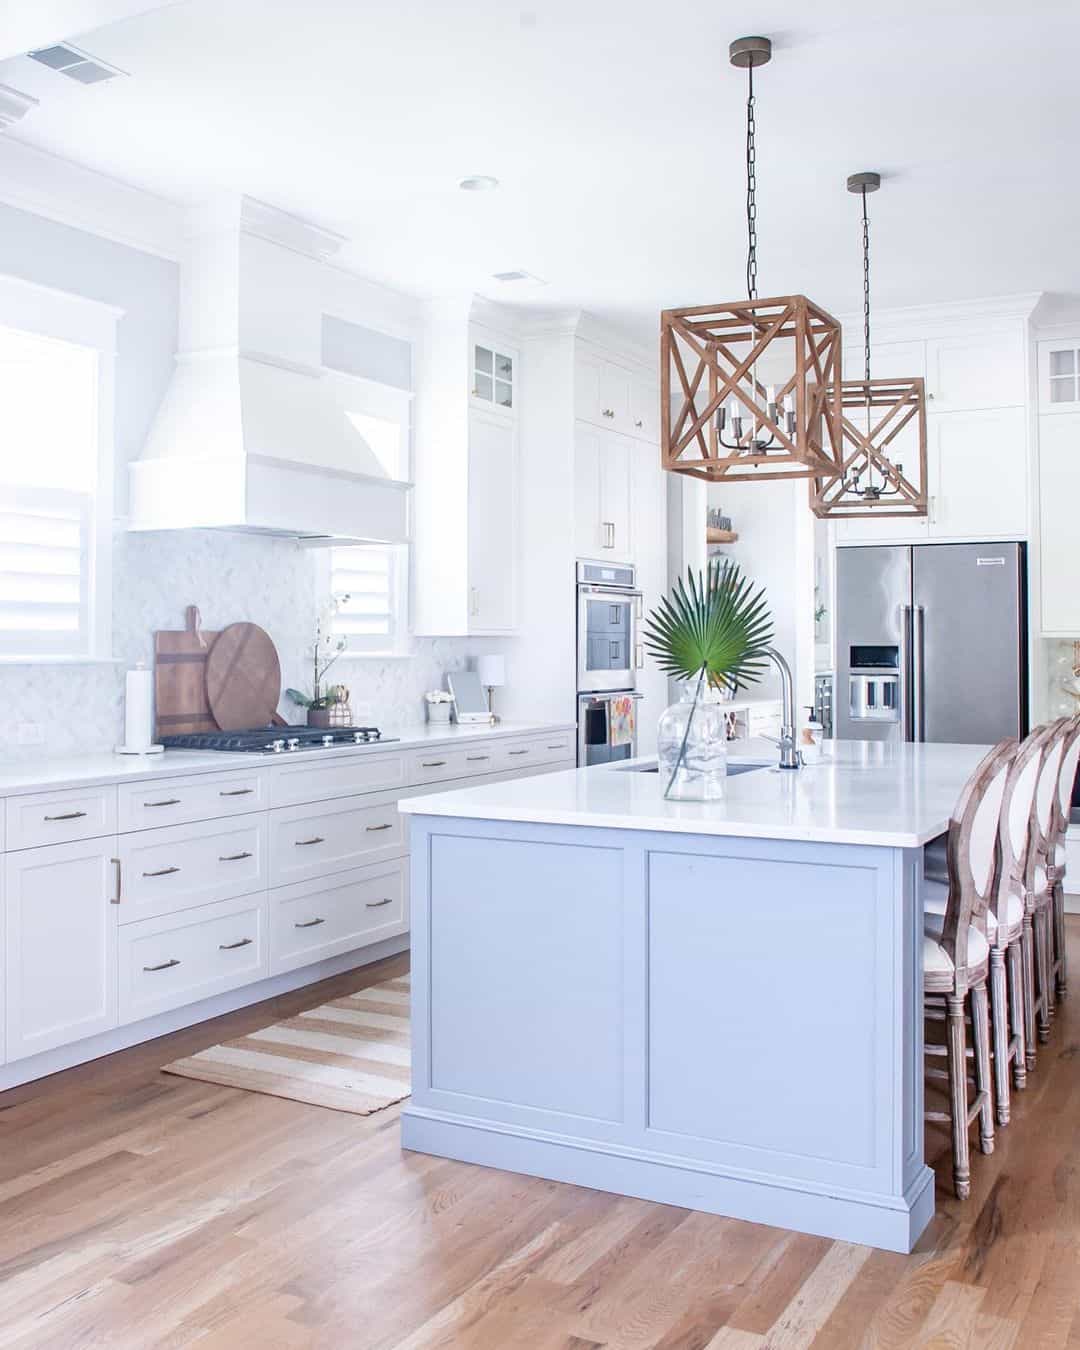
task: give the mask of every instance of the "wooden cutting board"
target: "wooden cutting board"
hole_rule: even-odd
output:
[[[228,625],[216,636],[205,665],[206,694],[210,710],[217,725],[223,731],[240,730],[268,726],[274,717],[281,692],[281,667],[274,643],[264,629],[250,621]]]
[[[202,630],[199,608],[190,604],[185,612],[186,626],[184,630],[161,630],[154,633],[155,666],[154,670],[156,739],[168,735],[218,730],[207,698],[206,662],[219,633]]]

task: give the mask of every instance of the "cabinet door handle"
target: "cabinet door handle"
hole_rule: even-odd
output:
[[[421,761],[421,767],[440,767],[445,766],[447,762],[443,760],[437,761]]]
[[[152,801],[144,802],[144,807],[148,808],[169,806],[179,804],[181,799],[175,798],[163,799],[159,801]]]
[[[518,756],[525,755],[529,753],[529,749],[520,749],[516,750],[511,750],[508,752],[509,756]]]
[[[643,419],[635,419],[634,424],[635,428],[640,429],[643,427]]]
[[[308,839],[294,841],[296,846],[307,846],[316,845],[326,841],[324,838],[319,836],[315,836]]]
[[[602,411],[602,415],[606,418],[613,419],[615,415],[614,410],[610,408],[603,408]]]
[[[366,908],[372,908],[382,907],[392,903],[392,897],[388,897],[375,902],[366,902]]]
[[[325,919],[321,917],[317,917],[309,921],[301,922],[295,922],[294,927],[301,929],[305,929],[320,925],[324,923]]]
[[[145,877],[158,877],[178,873],[181,869],[175,866],[169,866],[164,868],[153,871],[144,871],[142,875]]]
[[[615,526],[613,522],[603,521],[602,526],[604,533],[604,539],[602,547],[609,549],[615,548]]]
[[[164,970],[178,966],[182,963],[177,959],[170,959],[157,965],[143,967],[144,972],[155,972]]]
[[[393,828],[392,823],[384,823],[382,824],[366,826],[366,832],[378,832],[388,830]]]
[[[121,904],[122,882],[122,866],[121,859],[114,856],[111,860],[115,867],[115,892],[109,903],[116,905]]]
[[[645,665],[643,648],[642,644],[635,644],[635,669],[642,669]]]
[[[466,757],[468,762],[480,762],[489,760],[490,756],[488,755],[471,755]]]
[[[566,744],[550,744],[545,747],[549,750],[563,750],[568,748]]]
[[[242,851],[232,855],[219,855],[219,861],[234,861],[247,859],[254,855],[249,851]]]
[[[78,810],[76,811],[53,815],[46,814],[43,818],[46,822],[55,822],[72,820],[85,817],[88,813],[84,811]]]
[[[245,788],[230,790],[220,790],[219,795],[223,797],[231,797],[243,795],[249,795],[255,792],[253,788],[249,787]]]
[[[244,947],[252,944],[253,940],[245,937],[235,942],[227,944],[219,944],[219,950],[229,951]]]

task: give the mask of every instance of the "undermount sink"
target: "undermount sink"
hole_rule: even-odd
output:
[[[737,776],[741,774],[765,769],[771,766],[766,763],[729,763],[727,770],[727,776]],[[659,770],[658,762],[649,764],[631,765],[625,767],[621,771],[628,772],[658,774]]]

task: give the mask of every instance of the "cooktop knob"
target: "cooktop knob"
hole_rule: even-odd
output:
[[[280,753],[284,751],[285,747],[285,742],[281,739],[274,739],[271,747],[273,752]]]
[[[299,738],[288,738],[287,743],[287,749],[291,751],[299,748],[300,743]]]
[[[332,747],[334,743],[334,738],[332,734],[324,734],[321,739],[322,745],[325,747]]]

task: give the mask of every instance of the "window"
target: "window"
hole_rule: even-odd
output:
[[[333,623],[333,632],[348,639],[348,651],[354,654],[385,655],[402,654],[406,645],[407,550],[404,546],[384,545],[356,545],[330,548],[330,593],[341,602]]]
[[[0,655],[11,657],[84,657],[107,654],[110,595],[108,544],[111,521],[111,448],[102,443],[102,354],[95,347],[16,327],[0,327]],[[21,307],[7,304],[8,292],[0,288],[0,321]],[[45,312],[56,305],[57,293],[42,291]],[[40,289],[14,283],[21,293]]]

